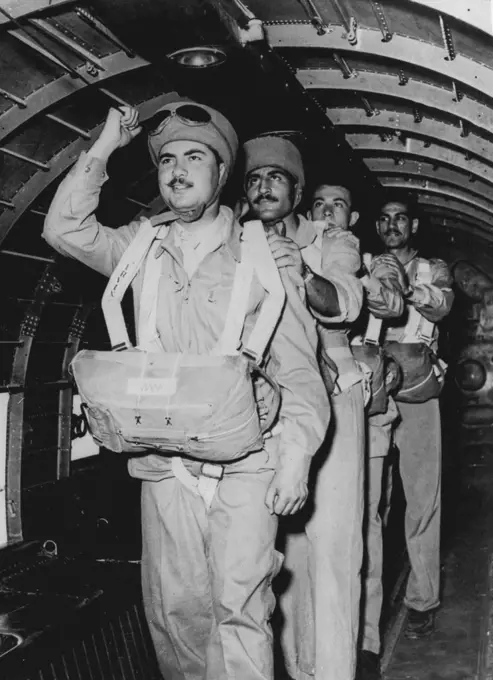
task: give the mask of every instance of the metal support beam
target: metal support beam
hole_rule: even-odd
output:
[[[91,137],[88,131],[79,128],[79,127],[52,114],[46,114],[46,117],[55,122],[68,129],[69,129],[85,139],[90,139]]]
[[[479,180],[471,181],[471,176],[455,168],[433,166],[433,164],[429,162],[410,159],[406,159],[402,165],[395,165],[393,158],[367,158],[366,163],[372,172],[374,172],[378,175],[400,175],[403,177],[412,177],[431,180],[441,182],[466,190],[473,195],[493,200],[493,187],[486,182]]]
[[[75,0],[2,0],[2,5],[9,15],[16,19],[19,19],[35,13],[38,14],[46,10],[52,10],[56,8],[63,8],[63,6],[67,6],[75,4]],[[4,15],[0,15],[0,25],[8,23],[9,20]]]
[[[420,192],[424,195],[432,195],[440,196],[446,199],[454,199],[477,210],[481,210],[490,215],[490,219],[493,225],[493,203],[473,196],[469,193],[462,190],[451,187],[447,187],[437,182],[426,179],[407,178],[407,180],[401,177],[380,176],[379,178],[383,186]]]
[[[392,39],[393,35],[389,27],[383,8],[381,3],[376,0],[370,0],[371,5],[374,13],[379,25],[382,36],[382,42],[388,42]]]
[[[28,96],[24,100],[26,107],[20,110],[16,107],[11,108],[0,116],[0,141],[12,133],[18,127],[29,121],[33,116],[42,112],[47,108],[62,102],[72,94],[86,87],[86,81],[79,79],[74,79],[69,75],[65,75],[40,88],[35,92]],[[132,59],[126,56],[122,51],[103,58],[102,62],[105,69],[90,85],[96,86],[115,76],[148,66],[149,62],[139,57]],[[120,99],[116,100],[112,94],[113,100],[123,103]],[[108,96],[108,90],[105,95]]]
[[[361,110],[354,108],[327,108],[327,114],[333,123],[344,130],[345,127],[353,127],[372,128],[372,134],[374,128],[383,128],[395,131],[399,130],[414,135],[469,153],[485,159],[489,163],[493,162],[493,143],[479,135],[469,134],[466,139],[461,133],[461,129],[441,121],[426,117],[417,120],[415,116],[408,113],[385,110],[380,110],[380,115],[376,118],[370,118]]]
[[[22,108],[26,108],[27,105],[24,100],[19,97],[16,96],[5,90],[0,88],[0,95],[9,100],[13,102]]]
[[[44,306],[47,299],[58,290],[58,283],[51,273],[52,264],[48,264],[40,279],[35,291],[33,303],[26,309],[21,326],[18,340],[23,343],[17,347],[14,354],[11,373],[10,384],[19,388],[18,392],[13,391],[9,396],[8,413],[7,468],[7,521],[8,539],[10,544],[22,542],[21,476],[24,428],[24,408],[25,396],[22,391],[26,382],[27,370],[32,344],[37,331]]]
[[[46,189],[51,183],[57,181],[67,168],[75,162],[82,151],[87,149],[89,144],[87,140],[77,139],[51,159],[51,165],[50,170],[44,173],[37,173],[27,181],[12,199],[16,207],[16,211],[0,214],[0,244],[25,212],[31,209],[31,205],[36,201],[40,193]],[[164,105],[166,95],[160,95],[146,102],[139,108],[141,119],[145,121]],[[102,124],[91,131],[91,136],[97,136],[102,129]]]
[[[358,40],[357,29],[358,28],[356,18],[350,15],[346,7],[342,5],[342,0],[330,0],[332,5],[344,28],[344,32],[343,35],[349,44],[353,46],[357,44]]]
[[[134,51],[127,46],[97,18],[89,12],[86,8],[78,6],[76,9],[76,14],[94,30],[125,52],[127,56],[132,58],[135,57]]]
[[[309,90],[340,90],[372,94],[379,97],[392,98],[403,101],[411,108],[418,105],[428,109],[444,112],[458,120],[461,119],[490,134],[493,127],[493,109],[465,95],[459,101],[455,101],[453,91],[416,80],[410,80],[403,86],[397,76],[384,73],[358,72],[350,81],[342,77],[338,70],[328,69],[301,69],[297,70],[297,76],[303,86]]]
[[[37,38],[33,38],[18,21],[12,18],[5,9],[0,6],[0,13],[12,21],[17,28],[9,32],[10,34],[53,63],[59,66],[73,77],[81,80],[87,85],[93,84],[81,71],[73,67],[68,63],[48,50],[44,46]],[[107,90],[102,88],[99,90],[114,101],[119,103],[126,104],[123,100]],[[90,74],[95,77],[99,74],[96,70]]]
[[[487,228],[491,229],[491,218],[490,214],[483,211],[475,209],[460,201],[453,199],[449,199],[442,196],[427,194],[421,189],[415,189],[419,192],[418,199],[418,204],[435,206],[439,208],[446,208],[454,212],[458,215],[463,215],[470,217],[483,223]]]
[[[126,100],[108,90],[108,89],[100,87],[99,90],[109,98],[111,99],[118,104],[120,104],[124,106],[132,106]]]
[[[473,176],[493,184],[493,168],[474,158],[466,159],[465,155],[445,147],[428,144],[424,141],[408,138],[404,146],[398,138],[384,143],[377,134],[363,134],[347,134],[347,140],[355,150],[360,151],[363,156],[392,156],[397,159],[405,159],[412,157],[425,161],[429,161],[438,167],[443,166],[459,169]]]
[[[29,157],[12,150],[5,147],[0,147],[0,152],[4,154],[15,158],[39,168],[47,172],[50,168],[50,165],[48,164]]]
[[[445,59],[452,61],[457,57],[456,52],[454,44],[451,30],[444,17],[440,13],[439,19],[443,42],[448,55]]]
[[[278,24],[270,26],[267,22],[266,29],[269,43],[274,48],[300,48],[304,50],[311,48],[372,55],[395,61],[399,63],[406,62],[421,69],[425,65],[428,70],[437,74],[441,79],[445,78],[466,86],[493,99],[493,80],[490,67],[468,58],[462,54],[457,54],[454,60],[446,61],[443,57],[443,49],[435,44],[397,34],[395,34],[391,42],[382,43],[379,31],[360,27],[358,31],[358,45],[356,50],[350,50],[340,28],[320,37],[308,26],[300,24],[294,25]]]
[[[380,181],[384,186],[393,181],[398,183],[404,187],[415,186],[425,189],[429,189],[434,186],[440,187],[443,194],[449,196],[453,197],[454,195],[467,197],[467,202],[480,207],[484,207],[489,210],[493,210],[493,197],[489,199],[489,194],[484,195],[477,191],[471,191],[469,187],[477,185],[461,184],[437,180],[436,176],[433,172],[420,174],[405,172],[401,172],[402,168],[395,165],[393,170],[388,170],[387,172],[377,173]]]
[[[22,30],[18,29],[9,31],[9,34],[16,39],[27,46],[34,51],[67,72],[74,76],[83,77],[79,74],[76,74],[75,70],[64,61],[52,53]]]
[[[69,329],[67,341],[62,362],[61,379],[68,384],[60,390],[59,397],[58,420],[57,474],[57,479],[65,478],[70,475],[71,449],[71,431],[73,400],[73,385],[70,379],[69,367],[79,348],[88,317],[94,308],[94,304],[88,304],[76,310]]]
[[[338,66],[342,74],[345,79],[354,78],[358,75],[356,71],[349,66],[344,58],[339,55],[338,53],[334,52],[332,56],[335,62]]]
[[[411,13],[414,9],[412,5],[416,5],[416,9],[420,6],[427,8],[446,16],[452,17],[491,35],[493,35],[493,18],[491,4],[490,0],[407,0],[408,9]]]
[[[44,33],[75,54],[93,65],[100,71],[104,71],[104,67],[100,59],[98,58],[87,49],[74,40],[75,36],[71,37],[68,32],[62,31],[51,23],[43,19],[32,18],[29,23],[34,26]]]
[[[0,254],[28,259],[39,261],[47,263],[54,263],[55,259],[43,257],[21,252],[4,249],[0,250]]]
[[[452,83],[452,87],[454,95],[453,100],[456,102],[460,102],[464,96],[462,91],[458,88],[454,80]]]
[[[298,0],[302,6],[306,13],[308,18],[315,29],[319,35],[323,35],[327,32],[328,28],[319,11],[315,4],[314,0]]]
[[[432,217],[443,220],[445,219],[458,221],[467,227],[466,232],[471,229],[475,229],[485,237],[493,241],[493,233],[491,229],[491,223],[483,220],[478,220],[474,218],[455,211],[448,208],[444,205],[438,206],[432,203],[426,202],[428,200],[425,197],[424,202],[421,202],[420,209],[427,217]]]
[[[371,118],[380,114],[380,111],[365,97],[361,97],[362,104],[365,111],[366,115],[367,118]]]
[[[345,171],[369,191],[379,192],[380,188],[358,157],[346,143],[344,139],[339,139],[333,128],[330,124],[321,105],[305,91],[297,79],[295,70],[286,60],[272,49],[266,41],[262,23],[253,17],[249,21],[247,30],[242,30],[231,13],[231,8],[225,0],[208,0],[214,9],[232,37],[243,45],[245,53],[249,55],[252,61],[262,68],[274,88],[279,91],[283,85],[284,93],[292,98],[292,109],[300,114],[301,124],[317,128],[320,134],[320,144],[339,151],[345,162],[340,166],[341,174]],[[251,40],[247,39],[251,31]]]
[[[125,196],[125,200],[138,206],[144,209],[144,210],[148,210],[152,207],[150,205],[135,199],[128,196]]]
[[[432,225],[440,229],[449,230],[454,234],[458,233],[458,235],[471,241],[474,236],[474,240],[481,239],[489,244],[493,244],[493,233],[485,229],[484,225],[479,225],[464,217],[453,214],[447,215],[439,209],[433,210],[429,205],[425,210],[427,221]]]

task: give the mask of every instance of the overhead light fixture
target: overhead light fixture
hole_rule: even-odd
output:
[[[196,47],[184,48],[175,51],[167,56],[181,66],[189,68],[205,68],[217,66],[223,63],[226,59],[226,53],[222,50],[216,47],[206,46],[200,46]]]

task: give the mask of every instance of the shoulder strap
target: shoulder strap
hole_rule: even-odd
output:
[[[415,308],[410,308],[409,328],[406,327],[406,333],[413,335],[428,345],[432,344],[434,337],[435,324],[424,317]],[[414,277],[414,281],[419,284],[432,284],[432,274],[430,262],[424,258],[417,257],[414,261],[415,265]]]
[[[129,348],[131,345],[121,307],[121,302],[126,291],[139,270],[150,247],[160,230],[155,228],[150,220],[144,220],[133,240],[126,249],[111,276],[102,297],[102,309],[111,343],[112,349],[120,351]],[[174,216],[171,212],[170,218]]]
[[[278,269],[276,265],[266,238],[264,227],[261,221],[246,222],[243,228],[242,241],[242,261],[238,264],[224,331],[218,347],[223,354],[237,353],[244,324],[254,271],[257,275],[261,284],[267,293],[254,326],[241,351],[253,357],[259,364],[280,317],[285,299],[285,292]]]
[[[362,340],[363,340],[363,344],[370,345],[379,345],[382,326],[382,319],[377,318],[370,312],[366,330]],[[371,253],[366,252],[362,256],[362,262],[369,274],[373,257]]]
[[[382,319],[377,318],[371,312],[369,315],[367,327],[363,339],[363,344],[370,345],[379,345],[381,331],[382,325]]]

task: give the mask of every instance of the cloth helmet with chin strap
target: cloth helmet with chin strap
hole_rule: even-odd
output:
[[[206,145],[214,151],[225,165],[226,170],[213,195],[207,204],[203,204],[182,212],[170,207],[184,222],[193,222],[200,218],[204,212],[217,198],[233,168],[238,148],[238,138],[232,125],[224,115],[212,108],[176,94],[172,92],[169,102],[154,115],[152,119],[159,119],[162,115],[162,120],[155,130],[149,133],[148,144],[151,157],[155,165],[159,165],[159,153],[164,145],[173,141],[196,141]]]
[[[301,195],[305,184],[305,177],[302,157],[300,152],[296,146],[289,140],[272,133],[248,140],[243,147],[245,155],[245,170],[244,172],[245,182],[252,171],[269,166],[276,167],[290,174],[296,183],[298,190],[297,205],[301,199]]]

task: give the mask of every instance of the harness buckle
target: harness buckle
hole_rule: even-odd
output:
[[[211,478],[220,481],[224,474],[224,466],[222,465],[205,462],[201,465],[200,472],[201,476]]]

